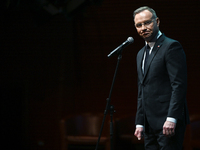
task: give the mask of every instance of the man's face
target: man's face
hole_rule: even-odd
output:
[[[152,40],[157,34],[159,30],[159,24],[160,22],[158,18],[156,18],[152,19],[152,13],[150,11],[146,10],[145,10],[141,12],[137,14],[136,13],[134,20],[136,29],[138,33],[144,40],[148,42]]]

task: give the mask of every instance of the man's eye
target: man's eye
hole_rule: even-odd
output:
[[[153,21],[154,20],[150,20],[143,23],[140,23],[136,24],[137,29],[138,28],[141,28],[143,24],[145,26],[146,26],[150,25]]]
[[[136,27],[141,27],[143,25],[141,24],[136,24]]]
[[[148,25],[152,22],[151,21],[148,21],[144,22],[144,25]]]

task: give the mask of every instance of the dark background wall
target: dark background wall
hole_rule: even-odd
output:
[[[59,120],[67,115],[85,112],[103,112],[106,104],[106,98],[108,97],[117,61],[117,56],[107,59],[107,55],[130,36],[134,37],[134,43],[124,50],[122,59],[120,63],[118,72],[111,99],[111,103],[115,106],[116,113],[113,115],[117,118],[125,114],[136,114],[137,88],[136,55],[140,48],[144,46],[144,41],[138,36],[134,27],[133,22],[132,14],[135,9],[141,6],[147,5],[155,9],[161,21],[160,30],[167,36],[177,40],[181,43],[185,51],[187,57],[188,73],[188,89],[187,98],[190,114],[196,113],[200,113],[199,104],[199,78],[200,72],[199,65],[200,61],[199,42],[199,0],[183,1],[176,1],[172,0],[166,1],[141,1],[137,0],[133,1],[127,0],[119,1],[113,0],[95,1],[83,1],[77,8],[72,11],[68,7],[70,1],[48,1],[58,8],[66,8],[60,13],[52,14],[52,10],[46,11],[39,1],[32,2],[8,0],[4,1],[1,16],[1,38],[0,47],[1,53],[0,57],[1,65],[0,82],[1,86],[2,118],[2,135],[5,140],[4,144],[8,147],[16,146],[20,149],[47,150],[58,150],[60,146]]]

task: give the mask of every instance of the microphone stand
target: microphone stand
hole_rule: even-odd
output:
[[[120,61],[122,58],[122,50],[119,52],[118,59],[114,75],[110,91],[109,96],[110,97],[106,99],[107,101],[106,108],[104,112],[104,115],[100,131],[98,139],[95,150],[99,149],[98,148],[98,145],[100,141],[100,139],[102,132],[106,116],[108,112],[109,109],[110,111],[110,150],[113,150],[114,145],[113,142],[114,144],[113,139],[113,113],[115,112],[114,107],[113,105],[110,105],[111,97],[114,85],[114,84],[116,77]]]

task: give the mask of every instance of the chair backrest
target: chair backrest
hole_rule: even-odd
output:
[[[95,114],[87,113],[89,114],[84,114],[72,116],[68,118],[65,119],[65,123],[66,135],[75,136],[98,136],[100,131],[101,126],[103,119],[103,115],[101,114]],[[105,135],[107,131],[108,122],[105,121],[105,122],[102,135]]]
[[[122,117],[116,121],[117,130],[117,134],[120,135],[125,134],[130,135],[134,135],[132,134],[135,128],[135,116],[124,116]]]
[[[135,116],[131,115],[126,115],[128,116],[122,116],[118,119],[116,121],[116,133],[117,137],[116,138],[118,142],[118,143],[122,143],[123,144],[124,142],[127,144],[123,145],[124,149],[132,149],[132,147],[127,147],[128,145],[131,146],[131,144],[135,144],[134,145],[138,144],[142,144],[144,143],[144,139],[142,137],[142,140],[138,140],[133,134],[134,134],[135,126]]]
[[[196,115],[191,115],[190,118],[190,123],[191,121],[190,125],[191,137],[191,139],[200,139],[200,114],[194,114]]]

